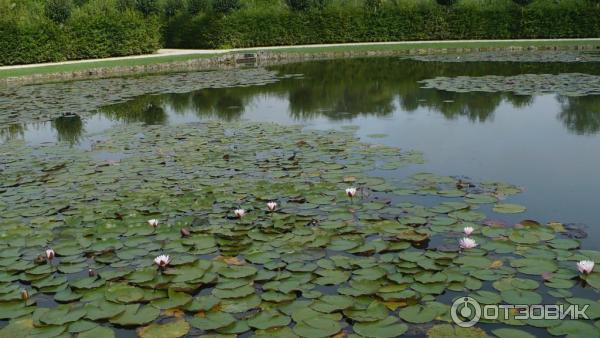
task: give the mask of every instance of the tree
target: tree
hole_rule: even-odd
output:
[[[135,0],[135,8],[142,13],[147,16],[149,15],[158,14],[161,12],[161,7],[159,1],[160,0]]]
[[[324,7],[324,0],[286,0],[286,3],[291,10],[294,11],[298,12],[307,11],[311,9],[320,9]]]
[[[446,6],[451,6],[457,2],[457,0],[436,0],[439,5]]]
[[[44,7],[44,12],[45,16],[55,22],[59,23],[63,23],[67,21],[71,14],[73,6],[72,0],[46,0]]]
[[[171,17],[177,15],[175,14],[185,8],[184,4],[185,5],[183,0],[167,0],[164,6],[164,12],[167,17]]]
[[[211,7],[209,0],[188,0],[188,4],[187,9],[188,13],[194,15],[199,13],[208,11]]]
[[[220,14],[227,14],[236,10],[240,8],[241,4],[239,0],[214,0],[212,4],[213,11]]]
[[[378,12],[383,6],[383,0],[365,0],[364,2],[364,6],[367,12],[374,13]]]

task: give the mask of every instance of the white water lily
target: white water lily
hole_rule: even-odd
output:
[[[46,253],[46,257],[48,260],[52,260],[55,256],[55,253],[53,249],[49,248],[44,252]]]
[[[466,238],[462,238],[459,242],[460,247],[463,249],[469,249],[474,248],[478,245],[475,240],[465,237]]]
[[[593,261],[587,260],[582,260],[577,263],[577,267],[580,272],[580,273],[584,273],[587,274],[591,273],[593,269],[595,264]]]
[[[245,215],[246,211],[243,209],[238,209],[234,210],[234,213],[236,217],[241,218]]]
[[[277,209],[278,204],[274,201],[271,201],[267,203],[267,207],[269,211],[275,211],[276,207]]]
[[[352,198],[356,195],[357,191],[357,189],[353,187],[350,187],[345,190],[345,191],[348,197]]]
[[[467,226],[469,227],[464,227],[463,230],[465,234],[466,235],[468,236],[472,234],[474,230],[474,229],[475,228]]]
[[[168,266],[171,261],[171,258],[167,255],[158,255],[154,260],[155,264],[161,269],[163,269],[167,266]]]
[[[150,226],[151,224],[151,226],[156,228],[159,224],[159,223],[158,219],[151,219],[147,221]]]

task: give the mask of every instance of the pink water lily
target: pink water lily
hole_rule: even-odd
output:
[[[241,219],[244,216],[246,212],[245,210],[240,208],[241,209],[238,209],[234,210],[234,213],[236,217]]]
[[[460,247],[463,249],[470,249],[474,248],[478,245],[475,240],[465,237],[466,238],[462,238],[459,242]]]
[[[270,212],[275,211],[278,205],[275,201],[271,201],[267,203],[267,207]]]
[[[165,268],[170,264],[171,260],[170,256],[166,255],[158,255],[154,260],[155,264],[159,267],[157,268],[161,269],[161,270]]]
[[[156,219],[151,219],[147,221],[149,225],[150,225],[155,228],[159,225],[159,221]]]
[[[466,236],[470,236],[474,231],[474,228],[469,226],[468,227],[464,227],[463,230]]]
[[[581,274],[587,274],[591,273],[593,269],[595,264],[593,261],[587,260],[582,260],[577,263],[577,267]]]
[[[348,187],[350,188],[345,189],[345,191],[348,197],[353,198],[357,193],[357,189],[353,187]]]
[[[53,249],[49,248],[45,251],[47,260],[51,261],[55,256],[55,253]]]

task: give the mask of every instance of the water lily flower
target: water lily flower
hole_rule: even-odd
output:
[[[161,270],[167,267],[171,261],[171,258],[167,255],[158,255],[154,260],[155,264],[159,267],[157,268],[161,269]]]
[[[234,213],[236,217],[241,219],[244,216],[246,212],[245,210],[240,208],[241,209],[238,209],[234,210]]]
[[[51,261],[55,256],[55,253],[53,249],[49,248],[45,251],[47,260]]]
[[[345,191],[348,196],[348,197],[352,198],[356,195],[357,191],[357,189],[353,187],[350,187],[345,190]]]
[[[478,245],[475,240],[471,239],[472,238],[464,237],[466,238],[462,238],[459,242],[460,247],[463,249],[470,249],[474,248]]]
[[[587,274],[591,273],[594,267],[595,262],[588,260],[583,260],[577,263],[577,267],[581,274],[582,273]]]
[[[147,221],[149,225],[150,225],[155,228],[159,225],[159,221],[156,219],[151,219]]]
[[[467,226],[469,227],[464,227],[463,232],[464,230],[465,235],[469,236],[470,235],[473,233],[474,229],[475,228],[471,227]]]
[[[26,299],[27,301],[30,297],[29,293],[27,289],[21,289],[20,293],[21,297],[21,299],[26,301]]]
[[[278,204],[274,201],[271,201],[267,203],[267,207],[269,211],[274,212],[277,207]]]
[[[345,191],[348,197],[352,198],[356,195],[357,191],[357,189],[353,187],[348,187],[350,188],[346,188]]]

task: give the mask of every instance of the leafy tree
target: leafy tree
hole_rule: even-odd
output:
[[[321,9],[325,6],[324,0],[286,0],[286,3],[289,8],[293,11],[299,12],[311,10],[309,9]]]
[[[451,6],[457,2],[457,0],[436,0],[436,1],[439,5],[446,6]]]
[[[311,6],[311,0],[286,0],[286,3],[291,10],[294,11],[300,12],[309,10]]]
[[[521,6],[525,6],[531,3],[534,0],[513,0],[513,2],[515,2],[517,4]]]
[[[145,15],[149,15],[158,14],[161,12],[161,6],[159,2],[159,0],[135,0],[135,8],[139,11]]]
[[[368,12],[376,12],[380,11],[383,6],[383,0],[365,0],[364,4],[365,8]]]
[[[72,0],[46,0],[44,7],[44,14],[50,19],[55,22],[59,23],[63,23],[67,21],[71,14],[73,8],[73,4]]]
[[[120,11],[124,11],[128,9],[135,9],[136,5],[136,0],[117,0],[117,9]]]
[[[189,14],[195,15],[201,12],[205,12],[209,10],[211,7],[209,0],[188,0],[187,10]]]
[[[184,0],[167,0],[164,6],[164,12],[167,17],[170,17],[175,16],[176,13],[184,9],[185,5]]]
[[[227,14],[234,11],[242,7],[241,6],[240,0],[213,0],[212,7],[214,12],[221,14]]]

